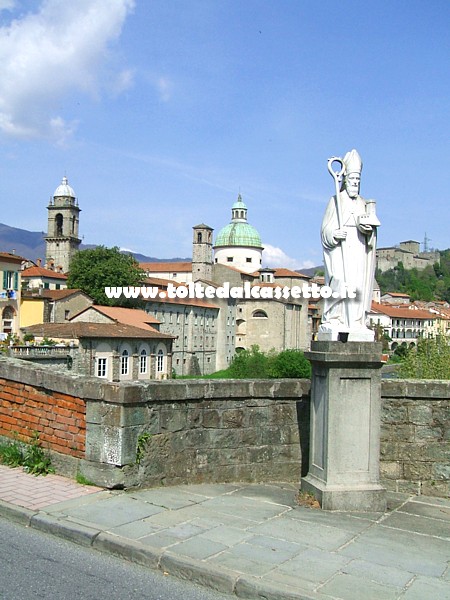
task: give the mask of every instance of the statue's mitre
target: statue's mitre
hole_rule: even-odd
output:
[[[349,152],[347,152],[343,159],[343,161],[345,168],[345,175],[352,173],[361,173],[362,169],[362,160],[360,156],[356,150],[353,149]]]

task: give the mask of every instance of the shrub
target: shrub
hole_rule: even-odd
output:
[[[231,378],[241,379],[246,378],[269,378],[269,360],[267,355],[260,351],[259,346],[255,345],[249,350],[242,350],[235,355],[228,371]]]
[[[447,340],[444,336],[440,335],[435,338],[426,338],[419,340],[416,348],[410,349],[405,358],[401,364],[399,373],[401,377],[419,379],[450,379],[450,347]]]
[[[272,378],[311,378],[311,366],[309,362],[301,351],[292,349],[287,349],[271,357],[269,375]]]

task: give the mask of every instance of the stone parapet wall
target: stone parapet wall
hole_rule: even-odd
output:
[[[306,448],[308,436],[309,382],[289,380],[269,381],[191,381],[153,382],[125,387],[121,400],[109,395],[100,402],[87,404],[87,437],[86,460],[82,467],[84,475],[91,479],[99,461],[103,464],[104,484],[109,486],[134,485],[171,485],[184,483],[244,481],[254,482],[283,481],[299,482],[301,473],[301,447]]]
[[[409,493],[448,497],[450,493],[450,381],[431,381],[391,380],[382,382],[381,452],[381,461],[380,466],[382,482],[387,489]]]
[[[31,441],[34,432],[38,432],[45,446],[54,451],[55,456],[71,456],[77,463],[76,467],[95,483],[111,487],[223,481],[287,481],[298,483],[308,466],[309,424],[309,380],[181,380],[110,383],[80,375],[64,373],[16,359],[0,357],[0,436],[12,438],[15,431],[23,441]],[[450,382],[389,380],[382,382],[381,465],[382,482],[388,489],[437,496],[448,496],[450,491]]]

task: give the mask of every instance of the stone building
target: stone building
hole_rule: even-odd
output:
[[[400,242],[399,246],[380,248],[376,249],[377,264],[377,268],[383,272],[396,267],[402,262],[405,269],[410,269],[415,268],[419,270],[423,270],[427,267],[440,262],[440,255],[438,251],[424,252],[420,252],[420,243],[409,239],[408,241]]]
[[[61,184],[57,187],[52,198],[48,206],[48,226],[46,238],[46,267],[58,271],[65,273],[69,271],[70,262],[73,256],[79,248],[81,241],[79,237],[79,217],[80,209],[73,188],[69,185],[66,177],[64,177]]]
[[[45,323],[24,328],[23,333],[33,334],[37,343],[46,338],[66,346],[70,357],[69,367],[76,372],[110,381],[133,381],[170,378],[172,374],[172,358],[171,354],[172,338],[151,328],[145,329],[117,322],[70,322],[68,323]]]
[[[146,303],[146,311],[159,322],[159,330],[174,337],[172,349],[172,366],[176,375],[197,374],[208,374],[217,370],[217,347],[223,347],[220,338],[219,314],[221,310],[216,305],[202,300],[192,299],[173,299],[165,297],[155,299]]]
[[[169,279],[182,285],[196,282],[204,287],[210,286],[217,290],[215,297],[206,299],[166,299],[156,298],[146,303],[146,309],[161,321],[161,331],[175,335],[173,367],[177,374],[208,373],[228,368],[237,349],[249,349],[256,343],[263,351],[293,349],[307,350],[311,337],[311,327],[308,318],[308,301],[304,298],[284,298],[276,300],[252,297],[224,297],[217,292],[227,286],[243,289],[244,285],[257,289],[299,285],[309,282],[309,278],[297,272],[286,269],[261,269],[263,247],[258,231],[247,222],[247,208],[239,194],[238,201],[232,205],[232,221],[218,232],[214,245],[212,241],[213,229],[206,224],[193,226],[193,261],[189,263],[141,263],[154,284],[161,277],[161,288],[166,289]]]

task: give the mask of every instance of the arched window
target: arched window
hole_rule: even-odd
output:
[[[127,350],[126,349],[122,351],[121,358],[121,375],[128,375],[129,371],[129,354]]]
[[[197,241],[198,243],[202,243],[202,234],[203,233],[199,232],[197,234]]]
[[[261,310],[257,310],[252,313],[253,318],[268,318],[267,314],[265,311]]]
[[[55,218],[55,236],[58,237],[62,237],[63,235],[63,215],[59,213],[58,213]]]
[[[164,353],[162,349],[160,349],[157,354],[157,373],[162,373],[164,368]]]
[[[146,349],[142,349],[140,355],[140,374],[145,374],[147,373],[148,365],[148,357]]]
[[[76,222],[76,218],[74,215],[72,218],[72,234],[75,234]]]

